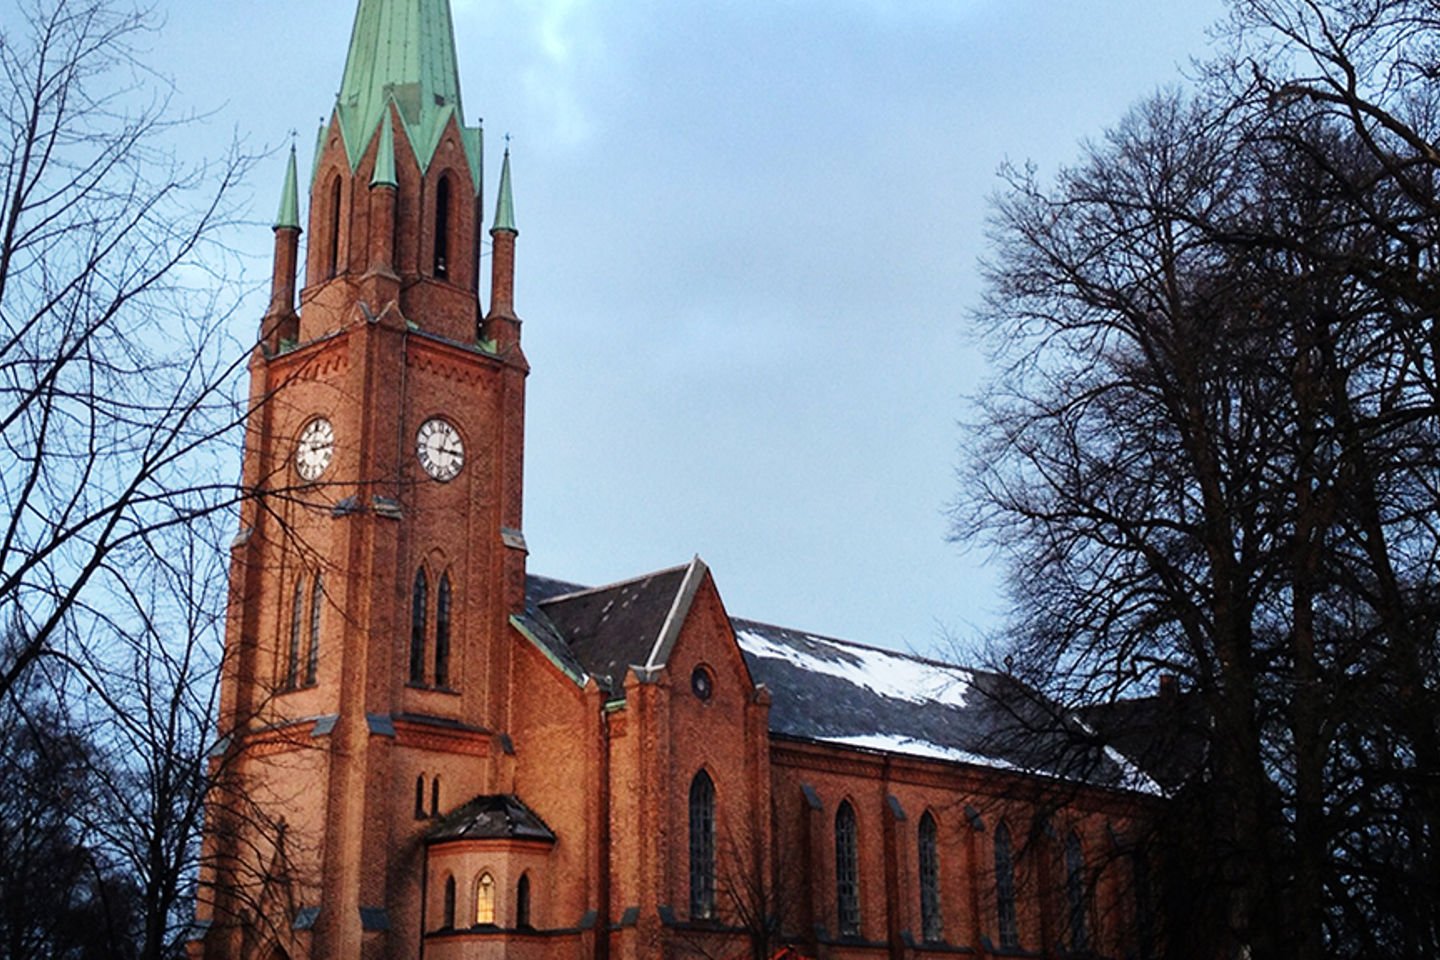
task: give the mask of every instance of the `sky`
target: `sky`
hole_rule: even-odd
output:
[[[701,558],[710,566],[731,615],[948,659],[974,658],[984,636],[1004,625],[1004,566],[985,552],[948,541],[947,507],[955,501],[968,398],[987,372],[969,320],[981,294],[978,264],[986,252],[986,214],[1002,162],[1031,163],[1051,174],[1146,94],[1181,81],[1191,58],[1204,56],[1222,0],[452,0],[466,116],[486,127],[487,218],[506,134],[510,134],[518,239],[516,299],[528,361],[525,528],[532,572],[595,586]],[[161,4],[166,25],[151,41],[151,60],[174,81],[178,105],[207,112],[194,140],[218,154],[236,133],[253,149],[273,148],[245,185],[256,223],[234,241],[252,251],[255,285],[267,279],[270,231],[291,130],[298,130],[302,171],[341,80],[354,0],[186,0]],[[263,290],[247,315],[264,312]]]

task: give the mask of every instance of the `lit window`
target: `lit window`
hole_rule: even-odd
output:
[[[1073,952],[1085,952],[1088,948],[1087,909],[1086,884],[1083,852],[1080,839],[1076,833],[1072,832],[1067,837],[1065,848],[1066,889],[1067,893],[1070,947]]]
[[[932,815],[927,811],[920,821],[918,842],[919,854],[919,876],[922,930],[923,939],[927,942],[940,941],[942,934],[942,925],[939,890],[939,873],[937,827]]]
[[[1001,946],[1008,949],[1017,949],[1019,944],[1016,910],[1015,880],[1010,833],[1006,824],[1002,822],[996,829],[994,843],[997,917]]]
[[[488,871],[480,875],[476,883],[476,898],[475,925],[494,925],[496,921],[496,890],[494,878]]]
[[[713,781],[703,769],[693,779],[689,796],[690,910],[692,919],[712,918],[715,912],[715,802]]]
[[[305,685],[313,685],[317,682],[323,590],[321,575],[317,574],[312,586],[310,604],[310,637],[305,676]]]
[[[409,657],[409,667],[410,683],[417,684],[424,684],[424,655],[426,624],[426,614],[428,587],[424,569],[417,571],[412,594],[412,624]]]
[[[858,854],[856,818],[852,807],[848,801],[843,801],[836,815],[835,831],[837,911],[840,934],[844,936],[858,936],[860,932],[860,917],[858,893]]]
[[[437,592],[435,666],[434,682],[436,686],[444,688],[449,684],[451,591],[451,583],[448,573],[442,575]]]

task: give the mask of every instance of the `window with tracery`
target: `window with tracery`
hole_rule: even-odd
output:
[[[689,796],[690,910],[691,919],[713,918],[715,911],[715,796],[713,782],[705,771],[701,770],[693,779]]]
[[[922,937],[927,942],[940,941],[942,934],[942,924],[939,887],[938,832],[936,822],[928,810],[920,820],[918,842],[919,879]]]
[[[426,620],[428,597],[428,583],[423,568],[417,571],[412,592],[412,618],[409,657],[409,679],[412,684],[423,684],[425,679],[425,650]]]
[[[856,816],[849,801],[843,801],[837,812],[835,823],[835,868],[837,907],[837,917],[840,934],[846,936],[858,936],[860,932],[860,916],[858,892],[858,849]]]
[[[450,638],[451,598],[451,583],[448,573],[441,576],[437,591],[435,653],[435,667],[434,682],[436,686],[444,688],[449,686]]]
[[[494,877],[488,872],[483,872],[476,881],[475,902],[475,925],[496,925],[496,887]]]
[[[994,843],[995,877],[998,932],[1001,946],[1008,949],[1019,948],[1018,926],[1016,908],[1015,877],[1010,833],[1006,824],[1002,821],[996,828]]]

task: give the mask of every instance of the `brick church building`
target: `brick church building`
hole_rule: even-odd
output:
[[[1075,955],[1144,956],[1153,937],[1144,865],[1127,843],[1162,787],[1122,755],[1045,718],[1045,703],[1004,677],[734,617],[716,579],[700,558],[605,587],[564,583],[530,573],[522,515],[526,358],[514,293],[517,227],[507,151],[494,195],[482,197],[483,132],[465,121],[448,0],[360,0],[339,96],[318,140],[309,186],[303,289],[298,289],[301,194],[293,150],[275,228],[273,294],[253,357],[243,481],[263,494],[245,505],[233,550],[216,782],[205,842],[194,958],[528,958],[770,957],[783,952],[818,958]],[[488,304],[482,307],[481,244],[489,240]]]

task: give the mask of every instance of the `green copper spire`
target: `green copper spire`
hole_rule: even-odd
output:
[[[398,187],[395,165],[393,126],[383,114],[380,123],[380,137],[374,169],[370,183],[371,187],[382,186]]]
[[[295,147],[292,142],[287,167],[280,204],[274,225],[275,229],[287,228],[300,229]]]
[[[387,104],[394,101],[422,171],[429,166],[449,118],[456,118],[475,183],[479,186],[480,152],[480,129],[465,128],[449,0],[359,0],[346,65],[336,108],[352,169],[358,164],[377,129]]]
[[[510,162],[510,154],[508,146],[504,153],[496,210],[492,230],[507,230],[518,233],[515,224],[511,183]]]

